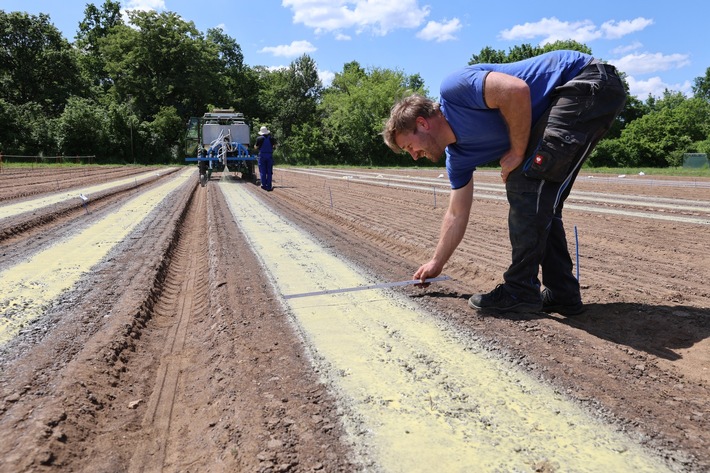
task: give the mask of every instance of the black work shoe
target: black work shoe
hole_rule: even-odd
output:
[[[573,316],[578,315],[584,312],[584,307],[581,299],[571,303],[563,303],[555,300],[550,290],[546,288],[542,292],[542,311],[548,313],[554,312],[566,316]]]
[[[469,298],[469,306],[474,309],[485,311],[508,312],[540,312],[543,304],[539,301],[535,302],[522,300],[509,293],[501,283],[494,290],[488,293],[479,294],[475,294]]]

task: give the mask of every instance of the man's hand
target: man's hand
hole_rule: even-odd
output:
[[[501,180],[505,183],[509,174],[522,164],[524,157],[519,155],[509,152],[500,159],[501,169]]]
[[[427,263],[421,266],[414,274],[413,279],[418,279],[423,282],[420,284],[416,284],[417,287],[428,287],[430,283],[424,283],[425,280],[431,278],[435,277],[439,275],[444,268],[433,260],[432,260]]]

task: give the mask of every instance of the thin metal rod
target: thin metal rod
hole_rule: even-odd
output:
[[[422,280],[413,280],[385,283],[365,286],[361,286],[346,288],[326,290],[304,293],[285,295],[284,298],[287,299],[332,294],[365,290],[386,288],[410,285],[418,284],[422,284]],[[438,277],[425,279],[424,283],[430,283],[452,279],[448,276],[440,276]]]
[[[574,229],[575,238],[576,256],[576,278],[579,283],[580,278],[579,257],[579,243],[577,226],[575,224]]]

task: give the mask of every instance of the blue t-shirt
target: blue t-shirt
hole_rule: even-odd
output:
[[[529,86],[532,105],[531,123],[535,123],[550,105],[554,89],[575,77],[593,60],[592,56],[574,51],[553,51],[542,55],[514,63],[500,64],[479,64],[468,66],[453,73],[443,80],[440,90],[440,102],[442,112],[456,136],[456,142],[446,147],[446,165],[452,189],[457,189],[467,184],[477,166],[499,159],[510,149],[509,136],[507,126],[499,110],[487,108],[484,97],[484,82],[488,72],[495,71],[517,77],[525,81]]]

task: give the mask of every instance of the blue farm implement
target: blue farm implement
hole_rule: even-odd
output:
[[[258,157],[249,153],[250,131],[249,125],[245,123],[243,113],[237,113],[230,109],[220,109],[206,113],[201,117],[191,117],[188,123],[186,138],[186,162],[198,162],[201,186],[205,186],[213,172],[231,172],[240,173],[243,179],[256,181],[255,166]]]

